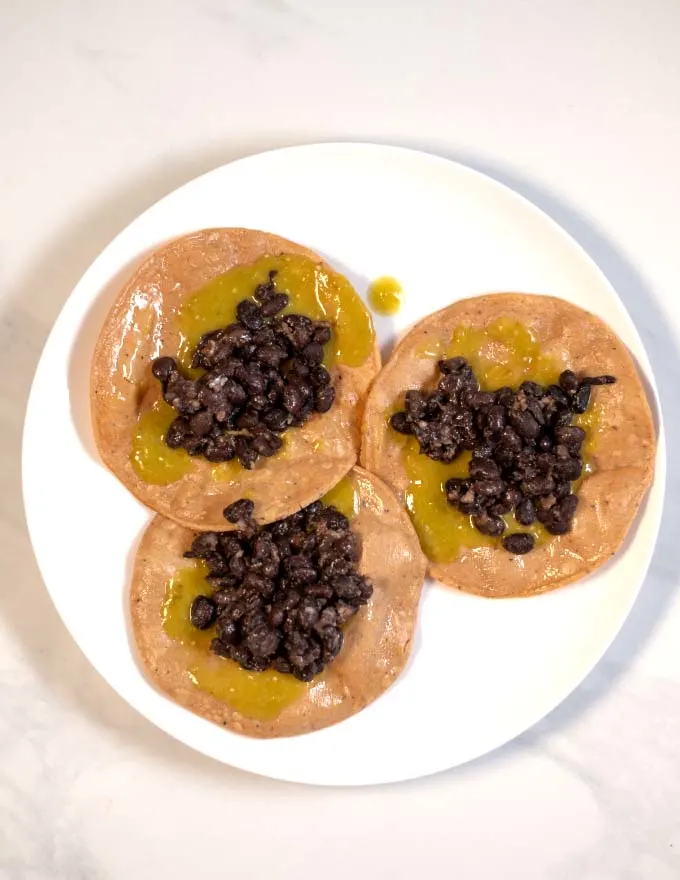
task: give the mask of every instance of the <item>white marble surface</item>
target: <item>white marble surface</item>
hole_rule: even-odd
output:
[[[680,610],[678,562],[680,405],[678,398],[680,139],[680,5],[674,0],[420,0],[117,0],[1,0],[0,15],[0,546],[4,563],[0,601],[0,878],[81,880],[210,877],[421,877],[565,880],[669,880],[680,877]],[[247,153],[285,144],[343,138],[421,146],[468,163],[515,187],[545,209],[587,248],[623,296],[646,342],[659,380],[670,447],[669,497],[661,539],[643,592],[620,636],[588,680],[552,715],[512,744],[466,767],[406,785],[354,791],[308,789],[255,778],[203,759],[156,730],[121,701],[90,668],[57,619],[33,562],[22,513],[19,473],[21,423],[30,379],[49,327],[76,280],[107,241],[150,202],[204,170]]]

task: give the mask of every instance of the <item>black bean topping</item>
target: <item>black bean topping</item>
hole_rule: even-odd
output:
[[[248,499],[240,499],[227,507],[224,511],[225,518],[231,523],[235,524],[242,523],[246,523],[252,520],[254,511],[254,504],[252,500]]]
[[[193,626],[201,630],[208,629],[214,622],[216,611],[216,606],[214,601],[210,598],[203,595],[199,595],[193,600],[190,610],[190,619]]]
[[[616,382],[616,378],[611,375],[604,375],[596,377],[585,377],[581,380],[581,384],[585,384],[594,386],[614,384]]]
[[[262,419],[263,423],[272,431],[283,433],[292,421],[290,414],[283,409],[275,408],[270,408],[263,414]]]
[[[511,410],[509,413],[509,419],[516,432],[524,439],[532,440],[536,438],[540,432],[540,425],[528,410],[522,411],[521,410],[515,411]]]
[[[553,471],[555,477],[563,481],[572,481],[576,480],[581,476],[582,470],[582,462],[580,457],[566,459],[562,461],[556,462]]]
[[[255,523],[253,502],[241,498],[225,510],[226,519],[239,525],[239,531],[199,533],[185,555],[203,559],[209,570],[208,580],[214,592],[211,596],[198,596],[191,605],[190,620],[199,629],[215,628],[211,648],[215,654],[232,660],[249,670],[273,669],[308,682],[338,655],[343,645],[342,627],[372,595],[372,584],[356,568],[360,555],[359,541],[352,532],[347,518],[334,508],[316,502],[285,519],[261,528]]]
[[[330,341],[332,335],[332,331],[330,323],[321,321],[318,321],[315,326],[312,333],[312,341],[317,344],[324,345]]]
[[[264,317],[271,317],[286,308],[289,302],[289,297],[284,293],[275,293],[274,295],[264,301],[262,304],[261,310]]]
[[[424,418],[427,410],[427,398],[421,391],[415,390],[410,390],[406,392],[405,401],[406,412],[411,420],[415,420]]]
[[[310,366],[319,366],[323,359],[324,354],[323,347],[321,344],[315,342],[311,342],[302,350],[302,357],[305,363]]]
[[[575,373],[570,370],[564,370],[559,377],[559,384],[562,389],[569,394],[574,394],[578,390],[579,384],[579,380]]]
[[[250,330],[260,330],[264,325],[264,316],[262,312],[262,308],[256,304],[253,300],[245,299],[238,303],[236,311],[238,321]]]
[[[488,512],[484,511],[479,514],[472,517],[472,521],[476,528],[483,534],[491,536],[500,536],[504,531],[506,527],[503,519]]]
[[[539,518],[549,532],[554,535],[560,535],[568,533],[572,527],[572,522],[578,502],[577,496],[570,494],[547,509]]]
[[[390,415],[389,424],[398,433],[414,436],[422,453],[434,460],[446,463],[454,461],[465,450],[472,450],[468,477],[448,479],[444,491],[449,503],[471,518],[476,528],[487,535],[501,536],[507,526],[502,518],[513,511],[517,522],[526,528],[538,520],[554,535],[564,534],[571,529],[577,501],[571,486],[583,473],[582,446],[587,434],[581,427],[572,423],[574,415],[585,412],[589,406],[592,386],[613,384],[613,376],[582,377],[569,370],[562,371],[558,384],[545,386],[533,381],[524,381],[517,390],[505,386],[493,392],[480,390],[476,376],[463,357],[439,361],[440,378],[434,392],[411,389],[404,394],[404,409]],[[518,533],[505,537],[502,543],[512,553],[530,552],[535,543],[532,535]]]
[[[534,548],[535,540],[531,534],[525,533],[514,533],[503,538],[502,543],[505,550],[514,555],[520,555],[528,553]]]
[[[331,376],[324,366],[316,366],[311,369],[310,368],[309,379],[313,387],[318,388],[326,387],[331,384]]]
[[[182,447],[191,434],[191,430],[189,420],[183,417],[178,417],[170,425],[166,433],[165,440],[168,447],[173,448],[178,448]]]
[[[572,408],[575,413],[581,414],[585,412],[589,405],[591,393],[591,385],[587,384],[582,384],[576,393],[573,398]]]
[[[518,523],[526,527],[532,525],[536,520],[536,508],[532,499],[522,496],[520,500],[516,503],[515,510],[515,517]]]
[[[439,369],[442,374],[448,374],[459,370],[463,367],[467,365],[465,358],[461,357],[455,357],[447,360],[439,360],[438,365]]]
[[[402,434],[413,434],[413,429],[412,422],[408,417],[407,412],[401,412],[394,413],[390,418],[390,424],[393,429]]]
[[[325,413],[330,409],[335,399],[335,390],[333,386],[327,386],[317,390],[314,394],[314,409],[320,413]]]
[[[192,355],[192,367],[205,371],[198,379],[190,379],[181,373],[176,361],[170,357],[160,357],[152,363],[152,374],[161,383],[163,398],[179,413],[166,432],[165,441],[170,448],[184,448],[192,456],[202,455],[210,462],[222,462],[237,458],[243,467],[251,470],[260,459],[276,454],[282,445],[280,437],[271,436],[302,425],[316,413],[326,413],[335,403],[335,390],[330,372],[322,365],[324,350],[332,335],[331,324],[297,314],[278,315],[289,305],[289,295],[276,290],[274,272],[266,283],[257,286],[253,299],[242,300],[237,306],[237,323],[203,334]]]
[[[469,470],[470,476],[475,479],[485,479],[492,480],[500,476],[500,469],[498,465],[493,459],[487,458],[479,458],[473,457],[470,463]]]
[[[297,314],[292,314],[286,316],[280,320],[276,326],[277,331],[282,338],[286,341],[297,351],[301,351],[311,341],[314,328],[314,322],[306,316]]]
[[[586,435],[585,431],[581,427],[574,425],[560,426],[555,429],[555,438],[558,445],[563,445],[572,453],[578,453],[582,444],[585,439]]]
[[[519,390],[530,396],[539,397],[544,393],[544,388],[540,384],[530,381],[524,381],[520,386]]]
[[[152,373],[160,382],[167,382],[167,381],[172,373],[177,371],[177,363],[172,357],[160,357],[155,360],[152,365]]]

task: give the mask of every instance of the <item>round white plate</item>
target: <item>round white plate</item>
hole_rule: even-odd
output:
[[[98,328],[123,279],[146,251],[173,237],[207,226],[243,226],[271,231],[309,246],[350,277],[362,296],[370,279],[389,273],[402,281],[406,304],[396,318],[375,321],[383,350],[417,319],[457,299],[489,291],[519,291],[554,294],[603,316],[634,352],[654,394],[650,366],[637,333],[617,295],[588,256],[549,218],[513,191],[465,167],[424,153],[374,145],[330,144],[286,149],[254,156],[214,170],[167,196],[134,221],[103,251],[74,290],[49,336],[35,377],[25,422],[23,476],[27,519],[39,566],[54,602],[70,632],[92,664],[119,694],[156,725],[195,749],[231,765],[281,779],[320,784],[356,785],[409,779],[461,764],[510,740],[549,712],[585,677],[618,632],[644,579],[657,533],[662,507],[665,461],[661,436],[655,484],[623,550],[594,576],[552,594],[519,600],[485,600],[428,583],[424,592],[412,660],[398,682],[369,708],[332,728],[296,738],[260,742],[227,732],[175,705],[147,682],[133,657],[125,602],[131,565],[139,536],[150,515],[98,461],[89,425],[89,363]],[[78,528],[77,550],[73,551],[73,530]]]

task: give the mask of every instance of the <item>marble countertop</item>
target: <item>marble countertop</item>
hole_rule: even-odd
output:
[[[101,0],[4,0],[0,6],[0,309],[0,544],[5,565],[0,606],[0,872],[1,880],[256,877],[400,877],[568,880],[669,880],[680,877],[680,603],[678,563],[680,406],[678,208],[680,201],[680,5],[673,2],[477,0],[368,0]],[[619,637],[584,684],[543,722],[504,748],[463,768],[409,784],[359,790],[310,789],[253,777],[194,754],[141,719],[98,677],[71,641],[48,598],[33,559],[22,513],[19,457],[23,412],[31,377],[48,330],[77,279],[104,245],[147,205],[197,174],[242,155],[277,146],[328,139],[369,140],[420,147],[463,161],[510,185],[546,210],[588,250],[623,297],[644,339],[659,381],[671,453],[667,505],[660,541],[643,591]]]

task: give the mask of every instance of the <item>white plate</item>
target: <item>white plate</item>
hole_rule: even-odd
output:
[[[619,298],[589,257],[550,219],[511,190],[463,166],[419,152],[371,145],[327,144],[273,151],[221,167],[168,195],[127,227],[100,255],[71,294],[47,342],[33,383],[24,432],[23,475],[27,519],[39,566],[56,607],[84,654],[115,690],[148,719],[184,743],[225,763],[272,777],[317,784],[355,785],[409,779],[461,764],[510,740],[549,712],[585,677],[618,632],[644,579],[661,517],[665,464],[662,436],[655,483],[624,550],[593,577],[548,595],[519,600],[486,600],[430,584],[425,589],[412,661],[395,686],[365,711],[335,727],[297,738],[261,742],[229,733],[177,706],[147,683],[132,657],[126,610],[128,579],[136,542],[150,515],[97,460],[90,429],[88,391],[90,357],[99,326],[122,280],[145,251],[177,235],[209,226],[244,226],[272,231],[311,247],[348,275],[363,295],[369,280],[385,273],[401,279],[407,297],[398,318],[375,321],[384,348],[415,320],[459,298],[490,291],[548,292],[603,316],[632,350],[653,388],[651,370],[640,340]],[[73,530],[78,528],[78,549],[74,553]]]

